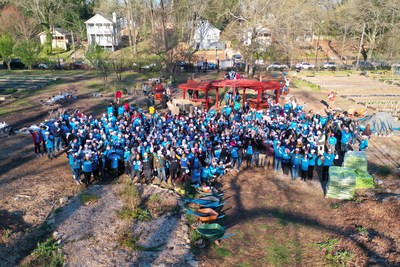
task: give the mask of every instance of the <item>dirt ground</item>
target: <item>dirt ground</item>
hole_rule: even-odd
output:
[[[220,224],[230,226],[227,232],[235,235],[221,242],[220,247],[211,246],[201,251],[196,251],[201,266],[314,266],[339,265],[343,262],[350,266],[400,266],[400,236],[397,225],[400,218],[400,205],[399,176],[396,171],[400,161],[400,136],[385,137],[372,137],[367,153],[370,173],[379,179],[377,189],[360,192],[354,201],[341,201],[324,198],[321,186],[317,181],[310,182],[292,181],[286,177],[262,169],[244,170],[238,174],[229,174],[223,180],[227,198],[226,217]],[[30,134],[18,134],[3,138],[0,147],[0,266],[11,266],[16,265],[33,250],[40,237],[32,233],[38,228],[61,197],[72,197],[84,189],[74,184],[65,154],[60,153],[58,158],[51,161],[44,157],[36,158],[34,154]],[[59,92],[67,90],[79,97],[67,104],[70,110],[81,109],[85,112],[102,114],[112,93],[98,98],[92,96],[102,84],[101,78],[93,74],[80,73],[63,75],[58,81],[46,87],[35,89],[34,93],[26,94],[23,98],[0,104],[0,121],[5,121],[17,129],[41,122],[56,112],[54,107],[43,107],[39,100],[45,100]],[[320,101],[326,99],[326,91],[319,92],[309,89],[294,88],[291,93],[301,102],[306,102],[306,109],[323,110],[324,104]],[[337,106],[344,110],[354,103],[343,98],[336,102]],[[391,174],[385,177],[380,174],[381,166],[391,166]],[[143,99],[130,95],[129,100],[143,104]],[[356,93],[364,89],[358,88],[348,88]]]

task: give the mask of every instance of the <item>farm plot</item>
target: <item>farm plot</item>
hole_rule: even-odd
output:
[[[308,81],[320,85],[324,90],[331,91],[335,91],[339,96],[356,104],[361,105],[367,108],[370,108],[372,113],[380,111],[388,112],[396,117],[400,117],[400,100],[399,87],[395,85],[387,84],[371,78],[353,74],[345,77],[331,76],[309,77],[302,77]]]

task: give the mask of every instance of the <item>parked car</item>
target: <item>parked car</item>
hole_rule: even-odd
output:
[[[10,64],[10,68],[13,69],[25,69],[26,67],[21,61],[19,58],[13,58],[12,60],[11,58]],[[3,60],[3,65],[5,69],[7,69],[7,65]]]
[[[207,65],[207,69],[210,70],[215,70],[217,67],[218,66],[214,63],[210,63],[210,61]]]
[[[269,70],[281,70],[288,69],[288,66],[287,65],[276,62],[274,62],[267,66],[266,70],[268,71]]]
[[[390,68],[390,64],[384,61],[371,61],[370,63],[373,65],[375,69],[385,69],[389,70]]]
[[[375,68],[370,62],[364,61],[359,61],[358,64],[358,69],[365,70],[374,70]],[[353,67],[357,67],[357,61],[353,61],[352,64]]]
[[[302,62],[297,64],[296,65],[296,69],[303,69],[307,70],[310,69],[314,69],[315,67],[316,66],[307,62]]]
[[[325,64],[324,62],[323,68],[326,69],[336,69],[337,67],[336,63],[334,62],[326,62]]]
[[[88,69],[88,65],[83,62],[79,61],[75,62],[70,64],[70,69],[77,70],[77,69],[81,69],[83,70]]]
[[[39,64],[38,65],[38,69],[44,70],[49,68],[47,64],[45,63],[41,63]]]

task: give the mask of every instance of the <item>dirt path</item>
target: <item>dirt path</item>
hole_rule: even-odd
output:
[[[70,202],[55,218],[55,235],[62,240],[62,250],[66,257],[65,262],[67,266],[185,266],[187,261],[192,259],[189,249],[187,233],[189,229],[178,213],[166,213],[150,221],[136,222],[119,218],[117,213],[122,210],[124,203],[118,195],[124,185],[119,184],[104,186],[94,186],[82,193],[94,195],[99,198],[97,202],[83,205],[79,195]],[[158,193],[164,201],[168,200],[176,203],[177,195],[167,190],[152,186],[137,186],[142,198],[147,198]],[[137,250],[127,249],[120,243],[128,239],[124,235],[127,229],[131,229],[136,240],[130,241],[132,246],[137,246]]]

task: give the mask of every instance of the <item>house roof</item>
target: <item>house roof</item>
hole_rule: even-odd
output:
[[[71,35],[71,32],[67,30],[60,28],[53,28],[52,31],[53,34],[58,35],[68,36]],[[40,37],[40,35],[44,35],[47,33],[44,31],[38,34]]]
[[[91,23],[113,23],[112,18],[109,17],[105,15],[97,13],[96,15],[95,15],[85,22],[86,24]]]

